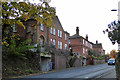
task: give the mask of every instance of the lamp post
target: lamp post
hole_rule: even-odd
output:
[[[120,22],[119,24],[120,20],[120,1],[118,4],[118,10],[117,9],[113,9],[110,11],[118,11],[118,22],[116,26],[117,26],[118,31],[117,32],[117,37],[118,49],[118,54],[116,58],[115,69],[116,67],[116,76],[117,80],[120,80],[120,61],[119,63],[120,59],[120,36],[119,38],[120,34],[119,30],[120,32],[119,28],[120,30],[119,26],[120,28]]]

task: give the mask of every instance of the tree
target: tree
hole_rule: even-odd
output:
[[[111,58],[115,58],[117,53],[116,50],[112,50],[111,52],[110,50],[110,54]]]
[[[107,32],[108,33],[108,37],[111,41],[113,45],[117,42],[118,43],[120,43],[120,21],[115,22],[117,21],[115,21],[113,22],[109,24],[108,23],[108,28],[102,32],[105,32],[103,33]]]
[[[37,21],[37,24],[34,25],[34,28],[36,28],[36,26],[42,23],[43,24],[47,25],[49,28],[52,24],[52,19],[55,15],[55,10],[52,6],[51,8],[47,2],[41,2],[38,4],[27,2],[21,2],[17,1],[19,2],[2,2],[2,17],[1,15],[2,21],[2,44],[5,48],[3,49],[6,49],[7,52],[7,50],[10,51],[12,47],[13,52],[14,51],[18,50],[21,51],[19,50],[20,48],[18,43],[17,45],[17,42],[21,42],[25,43],[24,46],[26,46],[26,42],[25,44],[26,41],[22,40],[20,36],[19,37],[19,33],[18,35],[14,35],[13,30],[13,28],[15,24],[19,25],[25,29],[26,29],[26,27],[23,23],[23,22],[28,20],[29,19],[33,19]],[[15,44],[12,43],[14,42]],[[19,48],[19,49],[15,49],[18,48]],[[25,49],[24,51],[26,51]],[[14,47],[16,48],[13,48]],[[22,47],[21,48],[22,50]],[[26,47],[25,48],[26,50]],[[15,53],[16,55],[16,52]],[[18,52],[17,53],[18,55]]]
[[[110,24],[108,24],[108,28],[102,32],[105,32],[103,33],[107,32],[108,33],[108,37],[111,41],[113,45],[116,43],[120,44],[120,21],[118,20],[117,22],[115,21]],[[119,63],[120,59],[120,51],[119,51],[116,58],[116,65],[115,63],[116,67],[116,76],[117,80],[120,80],[120,61]]]
[[[37,19],[37,24],[35,25],[33,26],[37,26],[36,25],[42,23],[48,25],[46,26],[51,26],[52,24],[52,19],[54,15],[55,17],[55,9],[49,6],[48,3],[44,2],[40,4],[33,4],[29,2],[2,2],[2,33],[3,41],[11,41],[7,39],[11,39],[9,38],[13,37],[12,30],[14,24],[18,24],[25,28],[25,27],[22,21],[20,20],[26,21],[31,18],[35,19],[36,21]]]

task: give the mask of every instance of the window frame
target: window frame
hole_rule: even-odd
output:
[[[44,31],[44,27],[42,23],[41,26],[41,31]]]

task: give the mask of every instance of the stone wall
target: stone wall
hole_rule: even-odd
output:
[[[80,58],[78,58],[77,60],[76,58],[74,65],[73,63],[73,67],[81,67],[82,66],[82,62]]]
[[[105,62],[105,60],[99,60],[95,59],[97,60],[94,59],[94,65],[99,64],[104,64]]]

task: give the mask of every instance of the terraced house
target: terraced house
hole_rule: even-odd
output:
[[[79,27],[76,27],[76,34],[74,34],[74,35],[69,37],[70,41],[70,47],[72,48],[73,52],[78,54],[78,55],[82,57],[81,60],[81,65],[83,65],[84,66],[89,64],[89,61],[87,59],[88,56],[90,56],[89,51],[97,51],[96,55],[99,51],[101,54],[99,55],[103,54],[104,56],[105,52],[104,50],[101,46],[103,45],[100,43],[100,47],[99,48],[98,44],[95,44],[89,41],[88,39],[88,35],[86,35],[86,38],[83,37],[79,35]]]

